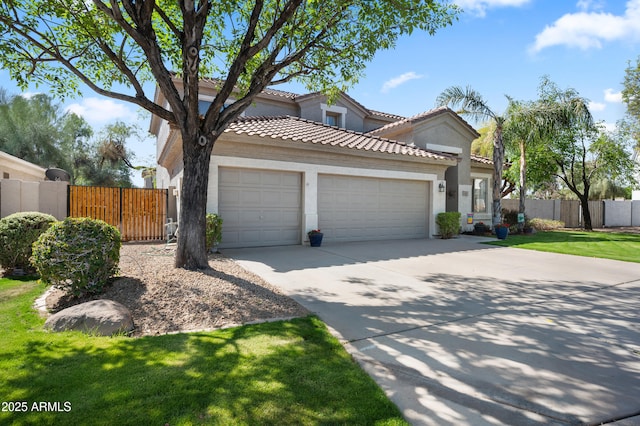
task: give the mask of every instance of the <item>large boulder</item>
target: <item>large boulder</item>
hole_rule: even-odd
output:
[[[128,308],[117,302],[105,299],[100,299],[76,305],[60,311],[49,317],[45,323],[45,327],[55,331],[76,330],[88,333],[106,336],[110,336],[117,333],[126,333],[134,329],[134,325],[132,315]]]

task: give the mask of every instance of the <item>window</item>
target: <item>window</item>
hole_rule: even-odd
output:
[[[472,195],[473,205],[473,213],[487,213],[488,180],[487,178],[474,178],[473,181]]]
[[[322,122],[325,124],[342,128],[346,128],[346,123],[345,119],[347,111],[347,108],[339,106],[334,105],[330,106],[325,104],[321,104],[322,116]]]
[[[332,113],[326,113],[325,122],[325,124],[332,126],[338,126],[338,114]]]
[[[213,101],[212,97],[211,100],[205,99],[199,99],[198,104],[198,110],[200,115],[205,115],[206,113]],[[225,102],[225,103],[223,107],[221,107],[220,111],[222,111],[231,104],[236,101],[230,99]],[[244,116],[244,112],[240,115]]]
[[[198,106],[199,114],[204,115],[207,111],[212,102],[210,101],[203,100],[199,100],[198,102]]]

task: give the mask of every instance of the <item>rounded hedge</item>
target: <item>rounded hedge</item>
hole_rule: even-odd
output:
[[[460,224],[461,212],[442,212],[437,214],[436,219],[436,223],[438,226],[440,231],[440,235],[442,239],[449,239],[460,233]]]
[[[7,273],[11,273],[14,269],[22,269],[26,272],[36,272],[29,260],[32,254],[32,245],[52,224],[56,222],[56,218],[48,214],[37,212],[22,212],[9,215],[0,220],[0,265]]]
[[[121,243],[121,236],[119,230],[103,221],[87,218],[69,218],[55,224],[40,236],[33,246],[32,262],[45,283],[58,286],[69,291],[75,296],[79,296],[85,293],[99,294],[110,278],[117,274]]]

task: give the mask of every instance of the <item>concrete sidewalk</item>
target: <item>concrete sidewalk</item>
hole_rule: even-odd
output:
[[[622,419],[617,424],[640,424],[640,264],[545,253],[483,245],[478,237],[463,237],[452,240],[411,240],[337,244],[314,248],[301,246],[224,250],[225,254],[277,286],[322,318],[413,424],[435,425],[524,424],[596,424]]]

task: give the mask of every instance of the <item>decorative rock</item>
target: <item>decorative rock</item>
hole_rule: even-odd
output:
[[[45,323],[45,327],[55,331],[76,330],[88,333],[109,336],[118,333],[126,333],[134,329],[133,319],[130,311],[123,305],[115,301],[104,299],[100,299],[76,305],[60,311],[49,317]]]

